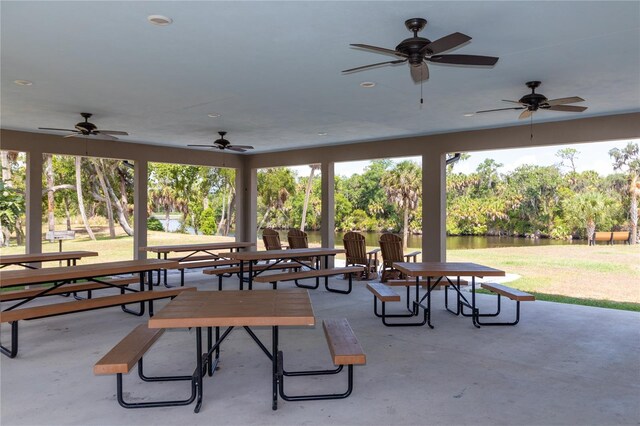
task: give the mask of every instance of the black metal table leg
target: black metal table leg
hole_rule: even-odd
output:
[[[272,326],[272,410],[277,410],[278,386],[278,330],[278,326]]]
[[[202,344],[201,327],[197,327],[196,330],[196,373],[197,395],[196,408],[195,406],[194,412],[197,413],[200,411],[202,403],[203,391],[202,359]]]

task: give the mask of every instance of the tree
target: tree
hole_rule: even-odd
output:
[[[84,200],[82,188],[82,181],[81,177],[82,167],[82,157],[76,155],[75,160],[75,175],[77,198],[78,202],[78,206],[82,219],[85,228],[90,238],[95,241],[96,238],[88,222],[87,218],[84,204]]]
[[[628,192],[630,199],[629,217],[631,234],[631,244],[636,244],[638,236],[638,196],[640,196],[640,183],[639,179],[640,169],[640,150],[637,143],[629,142],[626,147],[620,149],[616,148],[610,149],[609,154],[613,160],[613,165],[615,170],[619,170],[626,171],[628,175]]]
[[[566,202],[567,206],[566,210],[569,222],[577,227],[581,227],[585,230],[587,239],[591,240],[598,224],[605,225],[606,222],[610,221],[611,213],[612,209],[615,204],[615,200],[599,192],[593,191],[576,194]]]
[[[312,184],[315,171],[320,169],[320,164],[312,164],[308,166],[310,167],[310,172],[306,187],[305,196],[302,212],[300,230],[304,231],[307,211]]]
[[[393,168],[383,175],[381,183],[384,188],[390,202],[394,204],[403,214],[403,248],[407,249],[407,245],[409,226],[409,214],[417,208],[421,195],[421,169],[415,162],[409,161],[402,161]]]
[[[574,148],[566,148],[559,150],[556,154],[557,157],[561,158],[561,165],[568,167],[570,167],[572,173],[576,174],[576,169],[575,162],[579,155],[579,151]]]
[[[271,212],[282,209],[289,196],[295,192],[295,179],[291,170],[287,168],[269,168],[259,172],[257,178],[257,188],[258,196],[265,208],[265,212],[261,220],[258,225],[259,230],[268,218]]]

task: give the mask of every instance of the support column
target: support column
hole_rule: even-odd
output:
[[[236,213],[236,241],[257,242],[257,224],[256,220],[257,210],[257,170],[249,167],[246,160],[244,166],[240,169],[236,169],[236,199],[235,203]]]
[[[442,262],[446,261],[446,173],[445,154],[434,153],[422,155],[422,228],[423,232],[422,239],[422,260],[427,261]]]
[[[42,182],[43,156],[42,152],[36,151],[26,152],[26,245],[25,249],[26,253],[34,254],[42,252]]]
[[[140,251],[139,248],[147,246],[147,220],[148,188],[148,161],[134,160],[134,236],[133,259],[147,259],[147,251]]]
[[[334,171],[334,162],[323,162],[321,165],[321,204],[322,208],[321,213],[321,235],[322,247],[334,248],[335,244],[335,209],[334,190],[335,186]],[[329,267],[334,267],[334,257],[329,257]]]

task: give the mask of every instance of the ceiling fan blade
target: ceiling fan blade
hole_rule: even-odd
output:
[[[76,130],[70,129],[52,128],[40,127],[37,129],[46,130],[61,131],[76,132]]]
[[[509,108],[504,108],[485,110],[477,111],[474,113],[482,113],[498,111],[509,110],[518,110],[525,109],[525,107],[511,107]]]
[[[518,118],[520,119],[524,119],[530,117],[532,114],[534,112],[528,109],[525,109],[519,116]]]
[[[96,132],[101,134],[118,135],[128,135],[128,133],[124,131],[105,130],[96,130]]]
[[[514,103],[523,105],[527,105],[525,104],[524,104],[518,101],[508,100],[504,100],[504,99],[501,101],[505,102]]]
[[[228,146],[224,149],[237,152],[246,152],[246,149],[240,148],[236,146]]]
[[[390,64],[397,64],[402,63],[407,61],[407,59],[400,59],[402,60],[389,61],[378,63],[362,66],[350,69],[344,70],[341,72],[346,73],[356,71],[381,65]]]
[[[584,99],[583,99],[579,97],[567,97],[565,98],[560,98],[549,100],[546,103],[551,106],[567,104],[571,103],[584,102]]]
[[[419,83],[428,79],[429,77],[429,71],[426,63],[422,62],[419,66],[410,65],[410,70],[411,76],[414,82],[415,83]]]
[[[499,58],[497,57],[484,56],[474,55],[457,55],[438,55],[425,58],[425,60],[435,63],[451,64],[456,65],[467,65],[486,66],[490,66],[495,65]]]
[[[217,148],[217,147],[210,144],[189,144],[186,146],[193,147],[204,147],[213,148]]]
[[[93,133],[92,134],[99,138],[110,140],[118,140],[118,138],[109,134],[99,133],[97,131]]]
[[[69,135],[64,136],[64,138],[77,137],[82,136],[82,133],[78,132],[75,132]]]
[[[230,147],[244,149],[246,150],[249,149],[254,149],[254,147],[253,146],[243,145],[234,145],[236,144],[227,146],[227,148],[232,148]]]
[[[426,53],[430,55],[435,54],[441,53],[452,49],[461,45],[471,40],[471,37],[461,33],[455,32],[432,42],[425,46],[421,49],[421,53]]]
[[[403,57],[409,56],[403,53],[390,49],[374,46],[363,44],[350,44],[350,46],[368,50],[372,50],[379,53],[389,54],[391,55]]]
[[[554,105],[544,109],[554,110],[555,111],[576,112],[582,112],[588,108],[586,107],[581,106],[565,105]]]

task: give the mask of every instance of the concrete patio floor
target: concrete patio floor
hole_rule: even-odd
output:
[[[514,327],[473,327],[470,319],[453,316],[444,310],[443,291],[435,292],[432,319],[435,329],[424,327],[386,328],[372,313],[372,295],[366,290],[364,282],[356,282],[351,295],[334,294],[321,290],[310,291],[317,320],[316,328],[281,328],[280,341],[287,369],[332,368],[321,325],[321,319],[347,317],[367,356],[367,365],[354,368],[355,384],[353,394],[345,400],[296,402],[279,401],[279,410],[271,411],[270,361],[241,328],[233,331],[222,347],[220,369],[204,382],[204,400],[200,414],[193,414],[193,406],[130,410],[120,408],[115,398],[116,377],[92,375],[93,364],[134,327],[148,319],[130,316],[114,308],[20,323],[20,351],[16,359],[1,358],[1,425],[98,424],[102,425],[273,424],[365,424],[369,425],[410,424],[536,425],[546,424],[595,425],[640,423],[640,314],[636,313],[537,301],[523,304],[521,323]],[[148,375],[190,374],[194,367],[194,335],[186,330],[166,332],[145,357],[145,368]],[[126,397],[133,401],[183,398],[190,392],[188,383],[142,383],[134,372],[124,378]],[[338,391],[346,387],[346,376],[323,378],[288,378],[287,389],[291,393],[317,390]],[[215,289],[210,278],[198,272],[187,273],[187,283],[203,290]],[[478,295],[480,308],[493,309],[495,296]],[[257,333],[270,347],[270,332],[258,329]],[[226,279],[225,289],[237,289],[237,279]],[[507,303],[502,314],[511,319],[513,304]],[[5,323],[1,340],[6,344],[9,334]],[[346,282],[335,278],[335,287]],[[156,303],[156,311],[166,303]]]

